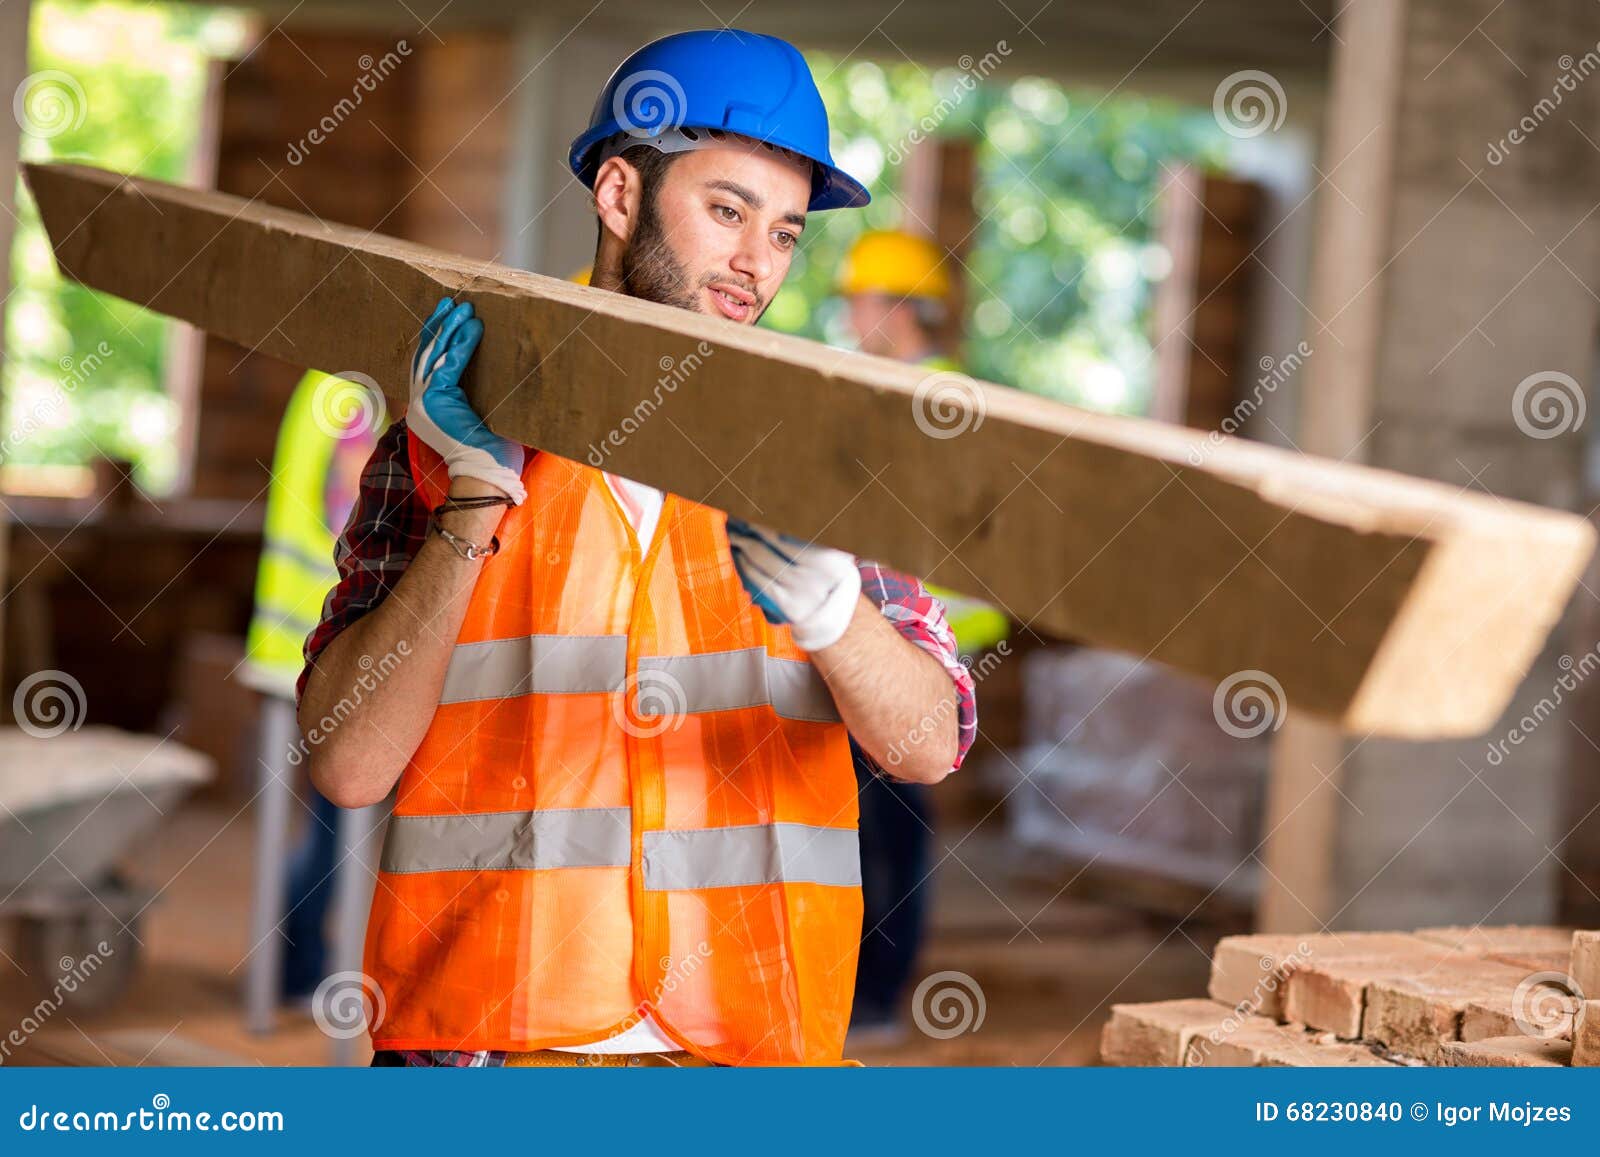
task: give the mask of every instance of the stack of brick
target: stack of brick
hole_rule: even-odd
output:
[[[1507,1066],[1600,1065],[1600,931],[1514,926],[1424,928],[1411,933],[1341,933],[1239,936],[1222,939],[1213,958],[1208,998],[1114,1006],[1102,1037],[1102,1061],[1110,1065],[1293,1066],[1394,1065]]]

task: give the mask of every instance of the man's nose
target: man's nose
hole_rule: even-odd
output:
[[[745,234],[730,263],[732,269],[759,284],[764,282],[772,273],[773,263],[769,245],[764,233],[751,230]]]

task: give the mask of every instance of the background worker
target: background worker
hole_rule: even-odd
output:
[[[881,776],[864,767],[858,769],[863,900],[863,930],[851,1024],[851,1045],[856,1047],[893,1044],[905,1036],[902,1005],[924,938],[931,893],[932,812],[925,785]],[[929,239],[902,231],[884,230],[864,232],[852,247],[840,272],[836,288],[846,301],[852,330],[862,351],[928,367],[931,371],[960,372],[958,363],[940,349],[937,336],[950,308],[952,285],[944,253]],[[963,657],[997,644],[1010,631],[1005,613],[982,602],[930,586],[929,591],[943,603]]]
[[[262,693],[259,759],[270,775],[287,778],[296,775],[284,737],[294,740],[295,682],[303,668],[303,642],[316,627],[325,596],[338,579],[334,558],[335,539],[355,506],[361,473],[386,423],[383,397],[355,383],[311,370],[297,383],[280,424],[268,493],[253,615],[248,631],[243,680]],[[265,892],[284,901],[261,915],[273,930],[254,950],[269,953],[283,943],[278,996],[292,998],[309,996],[327,973],[325,924],[332,896],[340,810],[313,787],[307,800],[310,814],[300,842],[289,863],[287,882],[267,881]],[[270,1018],[270,1007],[252,1010],[252,1019]],[[277,838],[285,841],[288,805]],[[286,795],[293,788],[286,782],[279,785]]]
[[[397,789],[369,925],[366,968],[387,1012],[373,1028],[375,1064],[839,1064],[861,930],[854,757],[932,783],[958,767],[976,729],[972,684],[938,604],[916,579],[492,434],[465,396],[460,378],[484,330],[469,304],[443,300],[417,339],[409,412],[384,435],[368,466],[325,620],[307,642],[301,718],[318,720],[367,662],[404,650],[375,691],[312,749],[313,778],[337,803],[362,807]],[[809,212],[866,204],[867,192],[830,160],[826,112],[799,52],[777,39],[728,29],[669,36],[634,53],[611,77],[569,154],[572,170],[594,194],[599,229],[592,285],[753,326],[783,282]],[[665,120],[643,127],[623,114],[663,105],[626,99],[640,78],[672,78]]]

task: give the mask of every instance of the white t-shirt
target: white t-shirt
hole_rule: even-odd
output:
[[[662,492],[646,485],[606,473],[604,477],[629,520],[639,546],[641,556],[647,552],[653,540],[664,501]],[[666,1037],[652,1017],[647,1013],[642,1021],[621,1033],[601,1041],[572,1046],[554,1046],[559,1051],[608,1054],[680,1051],[682,1046]]]

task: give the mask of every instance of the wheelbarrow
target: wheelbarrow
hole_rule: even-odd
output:
[[[140,953],[138,926],[155,893],[124,881],[114,865],[152,834],[190,791],[213,775],[212,760],[175,742],[107,727],[84,727],[54,735],[37,728],[0,727],[0,919],[16,921],[18,959],[34,989],[84,1012],[113,1004],[136,972]]]

